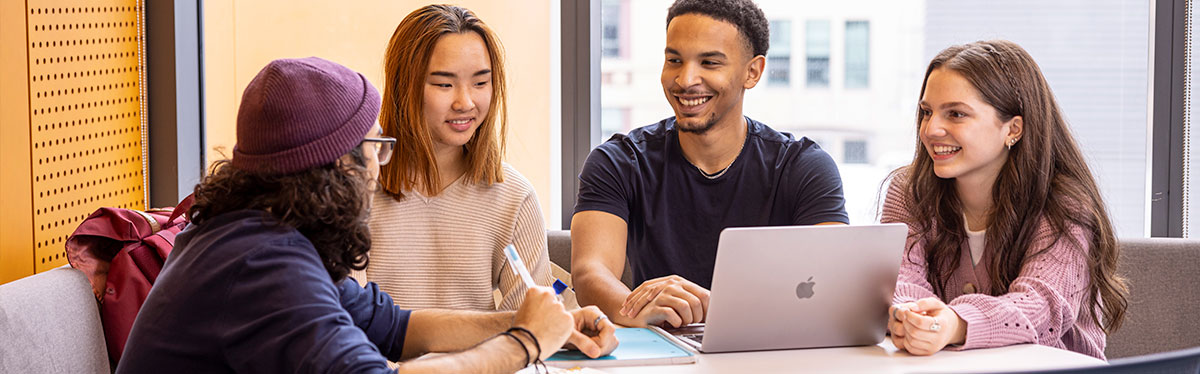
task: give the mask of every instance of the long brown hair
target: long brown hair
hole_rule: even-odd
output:
[[[445,34],[475,32],[482,38],[489,54],[492,73],[492,92],[489,109],[485,119],[464,147],[467,166],[466,179],[471,182],[489,184],[503,182],[502,158],[505,148],[507,127],[506,90],[502,46],[492,30],[468,9],[447,5],[428,5],[414,11],[404,18],[394,32],[387,49],[385,59],[385,82],[380,121],[384,135],[398,138],[392,161],[382,167],[379,180],[381,188],[397,199],[403,196],[402,191],[424,187],[432,194],[439,193],[440,176],[433,150],[432,136],[423,116],[425,75],[437,41]]]
[[[1019,276],[1023,263],[1064,239],[1070,240],[1070,227],[1078,227],[1092,239],[1085,249],[1090,280],[1085,305],[1099,306],[1099,316],[1095,307],[1087,314],[1107,332],[1117,329],[1122,323],[1127,305],[1127,288],[1123,279],[1116,272],[1119,251],[1114,232],[1096,183],[1040,69],[1029,54],[1017,44],[1003,40],[992,40],[948,47],[929,63],[919,97],[923,98],[930,73],[937,69],[947,69],[956,72],[970,82],[985,102],[995,108],[1000,120],[1006,122],[1017,116],[1022,116],[1024,128],[1020,141],[1013,145],[993,187],[985,249],[993,255],[987,264],[992,288],[988,293],[994,295],[1007,294],[1009,285]],[[959,254],[966,237],[961,204],[952,179],[941,179],[934,174],[932,161],[918,137],[916,150],[912,163],[891,173],[888,179],[903,186],[911,198],[907,222],[917,238],[925,239],[927,278],[937,295],[945,295],[946,283],[959,264]],[[1045,237],[1037,237],[1042,219],[1050,224],[1052,241],[1044,248],[1031,248]],[[917,118],[918,132],[924,119],[918,109]]]
[[[310,241],[317,251],[331,279],[336,282],[345,278],[351,270],[364,270],[367,264],[366,254],[370,247],[370,235],[367,223],[370,186],[361,147],[356,147],[349,152],[351,162],[338,161],[291,174],[275,175],[249,172],[237,168],[228,160],[218,161],[211,166],[209,174],[194,189],[194,203],[187,214],[193,224],[202,225],[210,219],[227,212],[248,209],[266,211],[281,224],[295,228]]]

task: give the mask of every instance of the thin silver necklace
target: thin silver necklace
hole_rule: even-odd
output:
[[[710,174],[697,167],[693,165],[700,173],[704,177],[711,180],[716,179],[720,177],[727,172],[732,164],[732,162],[724,168],[714,174]]]
[[[737,155],[733,160],[722,169],[716,173],[710,174],[706,172],[697,166],[689,160],[688,161],[702,176],[710,180],[719,178],[729,170],[733,164],[739,157],[740,159],[740,154],[744,147],[746,140],[745,138],[742,144],[739,148]]]

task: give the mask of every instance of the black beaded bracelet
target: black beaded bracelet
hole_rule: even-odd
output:
[[[518,338],[509,331],[506,331],[499,334],[504,335],[509,337],[517,341],[520,346],[522,351],[525,355],[526,359],[524,362],[527,364],[523,366],[528,366],[532,363],[530,360],[530,355],[526,346],[525,343]]]

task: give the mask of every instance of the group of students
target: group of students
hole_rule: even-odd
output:
[[[146,372],[172,368],[219,372],[381,372],[386,371],[511,372],[546,358],[565,345],[597,358],[615,350],[614,326],[681,325],[705,321],[718,235],[725,227],[848,224],[837,164],[813,141],[777,131],[742,114],[743,95],[763,78],[770,24],[752,0],[677,0],[668,11],[661,83],[675,116],[613,137],[592,151],[582,170],[572,229],[572,278],[582,308],[568,310],[549,288],[523,286],[501,250],[512,243],[538,285],[553,283],[540,210],[532,185],[503,160],[507,119],[503,51],[498,37],[468,9],[444,5],[425,6],[404,17],[387,46],[383,95],[360,74],[321,58],[273,60],[247,85],[237,117],[237,142],[231,159],[217,162],[196,189],[190,220],[137,318],[117,372]],[[1104,358],[1105,335],[1120,326],[1127,303],[1125,284],[1115,272],[1118,247],[1097,186],[1035,61],[1017,44],[996,39],[949,47],[937,55],[926,70],[916,114],[918,134],[913,162],[889,175],[881,221],[906,223],[910,230],[890,314],[889,330],[893,344],[914,354],[1035,342]],[[636,287],[620,282],[627,261]]]

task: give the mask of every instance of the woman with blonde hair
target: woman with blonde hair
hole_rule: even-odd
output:
[[[446,5],[429,5],[412,12],[399,24],[390,40],[385,59],[385,83],[380,121],[385,135],[398,139],[393,162],[383,166],[370,221],[373,246],[365,278],[378,284],[404,308],[515,309],[520,303],[525,289],[503,255],[502,249],[512,243],[538,285],[547,286],[552,282],[544,225],[536,194],[529,181],[503,160],[507,119],[503,50],[495,33],[468,9]],[[495,288],[502,296],[498,306],[492,292]]]
[[[1115,270],[1120,251],[1098,187],[1037,64],[1025,50],[1010,41],[992,40],[948,47],[936,56],[927,68],[918,106],[918,149],[911,164],[892,173],[881,221],[908,223],[909,236],[894,297],[889,327],[894,345],[915,354],[928,355],[946,348],[965,349],[1034,343],[1070,350],[1103,359],[1107,333],[1120,327],[1127,305],[1127,288]]]

